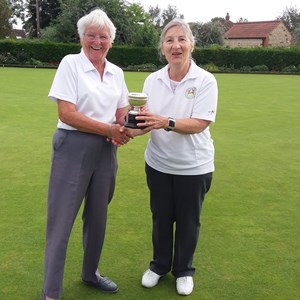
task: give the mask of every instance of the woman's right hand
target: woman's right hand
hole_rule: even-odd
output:
[[[127,144],[131,137],[128,135],[124,126],[117,124],[112,124],[111,127],[111,135],[110,139],[113,144],[117,146],[119,146]]]

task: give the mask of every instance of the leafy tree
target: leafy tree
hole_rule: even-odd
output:
[[[196,41],[196,46],[202,47],[206,47],[214,44],[223,45],[224,43],[223,34],[224,36],[225,29],[223,25],[220,21],[210,21],[212,22],[204,23],[200,23],[198,22],[193,24],[191,28],[194,34]]]
[[[86,14],[94,8],[98,7],[104,10],[108,15],[116,27],[117,29],[116,38],[116,42],[123,43],[128,40],[131,41],[132,34],[129,32],[130,22],[126,16],[126,8],[125,1],[121,0],[60,0],[61,4],[61,13],[53,23],[43,33],[44,38],[65,42],[78,42],[79,38],[77,33],[77,29],[76,25],[79,18]]]
[[[12,31],[12,27],[10,19],[12,16],[12,12],[9,6],[9,4],[7,0],[0,0],[0,38],[5,38],[5,37],[10,35]]]
[[[237,23],[247,23],[248,21],[248,19],[240,17],[237,21]]]
[[[143,7],[139,4],[134,3],[128,6],[126,10],[128,18],[131,20],[131,24],[132,40],[132,44],[136,46],[153,46],[157,44],[158,40],[158,33],[155,27],[149,14],[145,12]]]
[[[69,0],[65,1],[61,1],[60,7],[61,11],[57,18],[51,22],[50,26],[46,27],[42,32],[42,38],[57,42],[72,42],[78,40],[76,29],[76,23],[77,19],[78,11],[74,10],[73,7],[78,7],[79,1],[77,0]]]
[[[10,8],[12,12],[12,20],[13,24],[16,24],[18,19],[22,21],[24,21],[25,17],[25,9],[27,5],[27,0],[8,0],[8,3]]]
[[[156,7],[150,6],[148,12],[149,15],[152,21],[152,23],[157,27],[155,28],[160,28],[162,24],[161,13],[161,9],[157,6]]]
[[[120,0],[61,0],[61,13],[53,23],[43,31],[43,38],[60,42],[78,42],[79,40],[76,26],[78,19],[93,9],[98,7],[104,10],[117,28],[115,43],[118,44],[126,44],[148,46],[152,45],[156,43],[157,35],[151,22],[150,17],[144,10],[140,4],[128,4],[128,1]]]
[[[219,17],[215,17],[211,19],[211,22],[218,22],[222,23],[226,21],[225,18]]]
[[[154,26],[155,26],[158,37],[159,39],[159,36],[164,26],[168,23],[175,18],[179,18],[183,19],[185,15],[180,14],[177,9],[176,6],[173,6],[169,5],[166,9],[162,11],[158,6],[150,6],[148,12],[151,21]]]
[[[37,36],[37,5],[38,3],[39,15],[39,26],[41,30],[49,26],[58,16],[60,12],[60,0],[28,0],[26,8],[27,14],[25,15],[26,19],[25,24],[25,28],[29,31],[29,35],[33,37]]]
[[[17,24],[17,21],[20,20],[23,22],[24,22],[26,13],[25,14],[25,9],[27,6],[27,0],[8,0],[9,6],[12,12],[12,17],[11,19],[13,24]]]
[[[297,24],[293,31],[293,36],[294,44],[300,46],[300,24]]]
[[[176,7],[177,6],[168,5],[167,9],[163,10],[161,16],[162,21],[162,25],[163,27],[172,20],[176,18],[179,18],[184,19],[184,15],[179,13]]]
[[[300,13],[296,7],[292,7],[292,6],[290,7],[286,7],[285,11],[284,11],[282,16],[277,17],[278,20],[282,20],[287,28],[292,34],[294,30],[300,23]]]

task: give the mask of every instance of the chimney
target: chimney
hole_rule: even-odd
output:
[[[227,13],[225,18],[227,22],[228,21],[230,20],[230,18],[229,13]]]

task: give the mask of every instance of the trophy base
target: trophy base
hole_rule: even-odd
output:
[[[135,124],[127,123],[125,125],[126,128],[137,129],[141,129],[141,127],[139,127]]]
[[[146,121],[142,120],[137,120],[135,119],[136,115],[137,114],[131,113],[130,114],[129,112],[128,117],[127,121],[126,121],[124,126],[128,128],[135,129],[142,129],[147,127],[145,126],[137,126],[137,123],[143,123]]]

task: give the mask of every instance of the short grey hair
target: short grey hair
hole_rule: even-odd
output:
[[[194,49],[195,43],[195,39],[188,23],[183,20],[184,19],[175,18],[166,25],[163,29],[160,36],[159,47],[159,51],[161,55],[162,53],[162,51],[161,51],[165,37],[167,32],[170,28],[178,26],[182,28],[190,41],[192,45],[192,49]]]
[[[110,38],[110,41],[113,42],[115,38],[116,30],[115,26],[105,12],[98,8],[93,10],[88,14],[80,18],[77,23],[77,27],[78,33],[80,38],[82,38],[84,34],[86,29],[89,27],[94,27],[92,26],[99,27],[103,27],[108,29]]]

